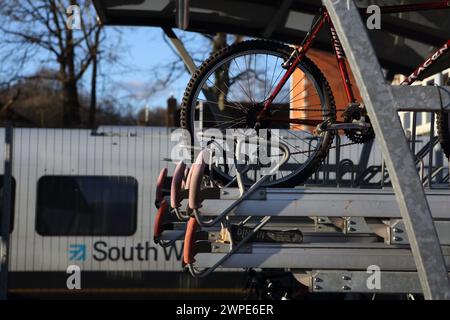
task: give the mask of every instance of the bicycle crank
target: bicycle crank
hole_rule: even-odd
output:
[[[372,127],[370,123],[362,122],[340,123],[333,123],[328,119],[327,119],[317,126],[314,132],[316,135],[320,135],[322,133],[326,131],[347,130],[366,130]]]

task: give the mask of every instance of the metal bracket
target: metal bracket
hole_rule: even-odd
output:
[[[345,220],[345,226],[344,233],[348,234],[365,233],[373,233],[372,229],[368,226],[364,217],[346,217]]]
[[[240,190],[236,188],[222,188],[220,191],[220,199],[223,200],[235,200],[239,198],[241,194],[240,195]],[[265,188],[262,188],[249,195],[248,200],[267,200],[267,193]]]
[[[311,292],[322,293],[326,292],[331,293],[421,293],[421,289],[419,279],[416,272],[390,272],[380,270],[376,276],[374,271],[359,271],[337,270],[315,270],[304,273],[299,273],[294,270],[293,275],[299,282],[309,287]],[[379,276],[379,282],[374,278]]]
[[[405,226],[402,220],[396,220],[391,223],[390,228],[390,244],[409,244],[409,240],[406,231]],[[435,221],[435,225],[439,238],[441,245],[450,245],[450,221],[443,221]]]

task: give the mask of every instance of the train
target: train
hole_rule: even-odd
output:
[[[12,196],[8,280],[8,293],[14,298],[35,296],[44,297],[150,297],[154,298],[219,297],[239,298],[244,294],[245,272],[219,272],[206,279],[194,279],[182,268],[182,243],[164,249],[154,243],[152,234],[155,209],[155,181],[163,166],[173,171],[174,165],[170,159],[171,148],[178,142],[170,139],[173,128],[159,127],[112,127],[100,127],[96,130],[72,129],[13,128],[12,143]],[[78,266],[80,271],[81,290],[67,288],[68,266]],[[5,150],[0,147],[0,185],[3,191]],[[0,130],[0,141],[5,141],[5,128]]]

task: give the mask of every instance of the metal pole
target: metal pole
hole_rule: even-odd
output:
[[[176,19],[177,27],[183,30],[185,30],[188,28],[190,16],[189,15],[189,9],[190,5],[189,0],[176,0]]]
[[[171,28],[168,28],[164,27],[163,30],[167,36],[185,65],[186,68],[192,76],[193,72],[194,73],[197,68],[193,59],[188,52],[185,47],[181,40],[180,40]]]
[[[359,13],[353,1],[333,1],[325,0],[324,4],[327,8],[343,46],[369,114],[387,166],[410,243],[423,292],[426,299],[450,299],[450,284],[437,233],[432,218],[429,206],[415,166],[413,156],[409,148],[396,108],[396,102],[391,86],[386,84],[384,76]]]
[[[197,68],[194,61],[192,57],[188,52],[182,41],[178,38],[174,31],[170,28],[165,28],[164,26],[163,30],[174,47],[178,55],[182,60],[188,72],[192,75],[194,74]],[[217,105],[213,103],[208,103],[208,107],[211,111],[213,116],[216,117],[220,112]],[[216,98],[209,92],[202,87],[202,91],[208,101],[215,101]]]
[[[4,162],[3,189],[3,195],[1,233],[1,251],[0,288],[0,300],[6,300],[8,296],[8,277],[9,255],[10,232],[12,199],[12,167],[13,127],[9,124],[5,127]]]

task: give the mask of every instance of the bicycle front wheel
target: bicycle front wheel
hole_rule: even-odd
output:
[[[181,126],[190,131],[191,141],[194,145],[200,144],[196,132],[212,129],[228,134],[228,130],[246,130],[256,127],[258,113],[286,71],[282,66],[294,49],[279,43],[260,40],[251,40],[221,49],[204,62],[191,78],[184,95],[181,108]],[[325,121],[335,122],[336,116],[335,102],[330,86],[319,68],[308,58],[304,57],[289,81],[283,87],[269,108],[269,115],[260,124],[260,129],[267,129],[268,136],[276,138],[289,147],[290,159],[266,182],[264,186],[294,186],[304,182],[317,170],[332,144],[334,133],[330,131],[314,134],[315,124]],[[217,178],[225,183],[231,180],[236,174],[236,165],[224,155],[222,161],[216,161],[212,167]],[[264,165],[258,162],[251,164],[251,169],[245,174],[244,183],[249,186],[268,171],[262,170]],[[277,152],[271,151],[269,157],[273,154],[274,158]]]

